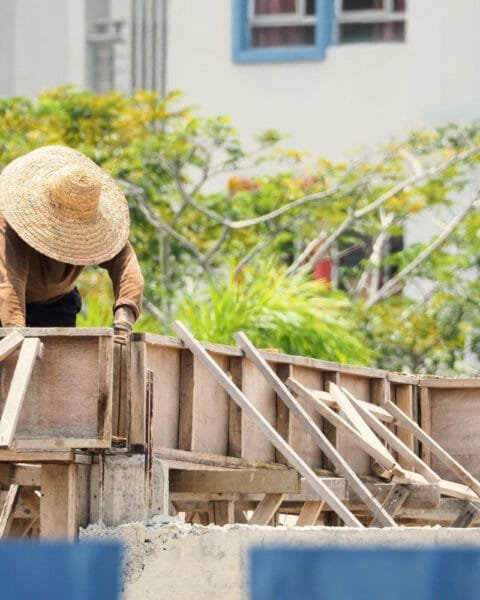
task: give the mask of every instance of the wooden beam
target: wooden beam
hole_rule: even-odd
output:
[[[40,487],[40,465],[34,465],[10,463],[0,463],[0,481],[6,485],[17,484],[22,486],[35,487]]]
[[[316,523],[324,505],[324,502],[320,501],[306,501],[303,505],[297,520],[296,522],[296,526],[314,526]]]
[[[272,426],[258,411],[250,401],[238,388],[185,327],[177,320],[172,326],[188,347],[214,376],[230,396],[255,423],[278,450],[282,453],[292,466],[308,480],[321,499],[325,500],[347,525],[354,527],[363,528],[361,523],[329,489],[305,462],[278,433]]]
[[[466,528],[470,526],[475,519],[479,516],[480,512],[480,507],[468,501],[463,511],[459,515],[456,520],[452,523],[451,527],[456,528]]]
[[[396,419],[400,423],[406,428],[410,430],[421,443],[425,446],[446,466],[462,481],[478,495],[480,495],[480,483],[472,475],[432,438],[426,433],[411,419],[393,404],[390,400],[385,400],[385,407]]]
[[[378,420],[375,416],[364,410],[363,406],[359,402],[351,393],[344,389],[344,393],[346,393],[354,404],[361,415],[374,431],[383,439],[407,461],[411,467],[415,468],[424,476],[427,481],[434,483],[440,481],[440,477],[423,461],[403,442],[389,429]]]
[[[255,493],[300,493],[300,482],[298,474],[295,470],[240,470],[209,470],[205,471],[195,470],[170,470],[170,492],[210,493],[242,493],[246,494]]]
[[[268,525],[281,505],[281,504],[286,494],[266,494],[265,496],[258,505],[248,523],[250,525],[261,525],[263,526]]]
[[[40,528],[41,539],[60,538],[72,540],[78,536],[78,496],[77,465],[73,464],[67,465],[57,465],[44,464],[41,468]]]
[[[0,361],[4,360],[20,346],[24,340],[24,336],[17,331],[13,331],[10,333],[0,341]]]
[[[23,341],[16,367],[12,379],[9,390],[0,421],[0,447],[10,447],[12,443],[25,396],[31,376],[35,361],[41,350],[42,345],[39,338],[30,338]]]
[[[390,491],[384,503],[383,502],[383,507],[393,518],[397,515],[401,508],[405,503],[411,492],[406,486],[402,485],[395,485]],[[375,518],[370,525],[374,527],[378,525],[378,522]]]
[[[234,502],[227,500],[220,501],[213,501],[213,516],[215,524],[222,526],[222,525],[233,524],[235,521],[235,517]]]
[[[395,460],[385,448],[380,452],[376,444],[372,445],[362,434],[342,417],[330,408],[320,398],[313,395],[312,391],[304,386],[294,378],[288,378],[285,383],[289,388],[308,403],[312,408],[318,412],[335,427],[340,427],[349,433],[355,440],[357,444],[375,460],[377,460],[385,469],[390,471],[398,465]]]
[[[20,489],[20,486],[13,484],[9,488],[5,502],[0,513],[0,539],[7,537],[9,533],[14,517],[14,511],[16,503],[17,503]]]
[[[378,517],[379,521],[385,526],[396,527],[395,521],[382,508],[347,462],[335,448],[301,405],[293,396],[285,385],[276,375],[268,364],[262,357],[244,333],[236,333],[235,339],[244,352],[256,365],[259,370],[300,423],[326,456],[335,466],[365,503],[374,516]]]

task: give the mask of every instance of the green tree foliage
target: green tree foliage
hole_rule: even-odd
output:
[[[146,313],[138,327],[166,333],[171,319],[182,316],[200,337],[227,342],[236,328],[244,328],[259,343],[287,351],[352,362],[372,362],[389,369],[442,372],[469,371],[468,361],[480,353],[480,326],[477,310],[479,295],[477,276],[479,250],[477,201],[474,185],[480,153],[480,135],[478,125],[449,125],[432,131],[414,132],[399,144],[392,142],[345,163],[313,158],[284,147],[277,131],[263,132],[247,149],[226,117],[202,117],[175,92],[163,98],[143,91],[129,97],[116,93],[101,96],[65,87],[46,92],[34,100],[16,98],[0,101],[0,167],[14,158],[40,145],[60,143],[80,149],[113,175],[124,188],[130,203],[132,219],[131,239],[139,255],[146,282]],[[89,269],[80,283],[89,298],[82,325],[110,325],[111,293],[103,273]],[[331,260],[336,267],[335,290],[311,281],[311,271],[318,260]],[[391,251],[399,236],[427,228],[427,234]]]

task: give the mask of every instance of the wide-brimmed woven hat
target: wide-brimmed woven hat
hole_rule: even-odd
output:
[[[77,265],[98,264],[114,257],[126,245],[129,228],[129,216],[126,198],[113,179],[85,155],[71,148],[56,145],[42,147],[16,159],[6,166],[0,176],[0,209],[9,224],[26,243],[42,254],[61,262]]]

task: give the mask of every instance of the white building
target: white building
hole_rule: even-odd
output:
[[[0,48],[2,59],[0,71],[0,96],[33,95],[44,89],[67,83],[104,91],[112,87],[128,93],[133,87],[186,90],[188,99],[207,114],[229,114],[244,136],[269,128],[275,128],[290,135],[291,145],[336,159],[359,146],[368,146],[406,132],[408,128],[476,118],[480,104],[480,42],[478,36],[480,5],[479,0],[0,0]]]

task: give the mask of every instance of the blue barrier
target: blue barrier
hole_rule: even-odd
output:
[[[480,600],[480,548],[422,548],[402,549],[368,548],[363,549],[270,547],[252,549],[249,556],[249,578],[250,600]]]
[[[51,543],[6,541],[0,544],[0,599],[9,600],[118,600],[120,592],[121,546],[115,543]]]

